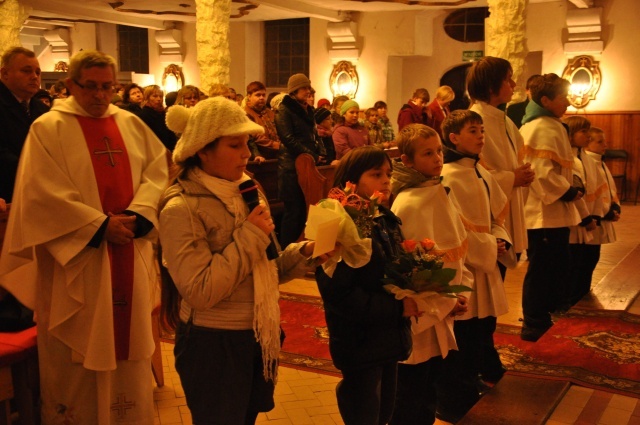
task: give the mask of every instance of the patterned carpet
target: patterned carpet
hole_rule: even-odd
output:
[[[325,322],[324,311],[321,298],[313,296],[285,293],[280,293],[281,326],[286,336],[280,355],[280,362],[284,365],[317,373],[323,373],[333,375],[341,374],[333,365],[329,351],[327,326]]]
[[[511,374],[542,376],[553,379],[567,380],[579,385],[609,391],[634,397],[640,396],[640,316],[620,311],[601,311],[572,309],[569,313],[558,317],[554,326],[536,343],[522,341],[519,337],[520,327],[499,324],[494,339],[503,362]]]

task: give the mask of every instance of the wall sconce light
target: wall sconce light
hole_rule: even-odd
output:
[[[179,91],[183,87],[184,83],[184,76],[181,67],[175,64],[171,64],[164,68],[162,79],[162,86],[165,93],[173,92],[174,91]]]
[[[330,76],[329,81],[331,91],[334,97],[344,95],[352,99],[354,98],[357,92],[359,84],[359,80],[357,72],[354,65],[348,61],[339,61],[334,67]]]
[[[590,101],[595,99],[601,84],[601,75],[599,67],[599,62],[594,61],[592,57],[588,56],[579,56],[572,59],[568,64],[563,73],[562,77],[571,83],[569,91],[569,103],[576,108],[584,108]]]

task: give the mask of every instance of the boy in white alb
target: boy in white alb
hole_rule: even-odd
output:
[[[546,74],[532,81],[530,88],[532,98],[527,107],[520,132],[525,140],[524,161],[530,162],[536,176],[529,188],[525,205],[525,215],[529,243],[527,252],[529,264],[524,281],[522,302],[524,319],[521,335],[522,340],[536,342],[553,324],[550,314],[560,306],[567,281],[570,260],[569,249],[569,227],[582,223],[574,202],[582,200],[582,194],[572,184],[573,156],[566,129],[560,119],[564,114],[569,104],[567,97],[570,83],[554,74]]]
[[[509,210],[509,201],[492,174],[479,163],[479,157],[484,145],[484,133],[482,116],[470,110],[456,110],[446,117],[442,124],[443,142],[445,148],[443,173],[443,183],[452,189],[459,203],[469,242],[465,265],[474,276],[474,292],[470,293],[467,313],[457,318],[454,328],[460,352],[460,368],[468,368],[468,376],[473,378],[481,374],[486,381],[493,383],[500,379],[505,371],[493,341],[498,316],[508,312],[508,303],[498,263],[499,258],[513,248],[510,237],[503,223]]]
[[[405,238],[418,241],[428,237],[435,242],[434,251],[444,255],[444,267],[458,270],[452,284],[471,286],[471,274],[463,267],[467,248],[467,235],[451,194],[441,183],[440,175],[443,163],[441,140],[434,130],[422,124],[409,124],[399,131],[397,139],[401,162],[395,161],[390,190],[396,197],[391,209],[402,221],[402,230]],[[413,349],[409,359],[398,365],[398,383],[395,409],[390,425],[404,425],[433,423],[441,392],[440,377],[443,359],[454,354],[457,347],[453,330],[453,315],[466,313],[466,297],[451,298],[435,295],[418,302],[419,310],[427,313],[417,321],[412,319],[412,331]],[[443,394],[447,399],[466,409],[470,408],[477,399],[477,392],[474,384],[458,383],[455,376],[446,376],[446,387],[458,386],[454,394]]]
[[[588,230],[585,226],[578,225],[570,227],[570,245],[571,263],[569,279],[564,308],[568,310],[590,291],[593,272],[599,260],[600,254],[600,245],[591,243],[594,238],[594,234],[599,232],[598,228],[609,207],[609,202],[604,199],[609,197],[608,188],[604,176],[599,172],[596,160],[585,153],[585,149],[590,139],[589,131],[590,127],[590,121],[583,117],[578,115],[565,118],[564,123],[568,126],[570,140],[574,157],[573,169],[574,177],[574,186],[578,186],[583,193],[582,202],[576,204],[582,217],[589,216],[593,218],[592,230]]]

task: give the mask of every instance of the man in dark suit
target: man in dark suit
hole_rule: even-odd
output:
[[[0,138],[0,197],[11,202],[19,157],[30,126],[34,120],[47,111],[46,105],[33,97],[40,88],[40,78],[41,70],[34,52],[21,47],[15,47],[8,50],[2,55],[0,73],[0,127],[2,131]]]
[[[534,74],[527,79],[526,86],[525,88],[527,97],[524,101],[516,103],[509,105],[506,111],[507,115],[514,123],[519,129],[522,125],[522,120],[525,114],[526,107],[529,102],[530,98],[530,88],[531,82],[536,78],[541,76],[537,74]]]

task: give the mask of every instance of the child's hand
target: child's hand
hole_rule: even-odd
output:
[[[506,243],[505,241],[501,239],[497,239],[497,255],[500,256],[504,255],[507,251],[506,247]]]
[[[592,220],[590,223],[585,226],[586,230],[591,231],[595,230],[597,228],[597,224],[596,220]]]
[[[424,312],[419,310],[416,302],[413,298],[409,297],[402,298],[403,304],[403,317],[416,317],[416,318],[424,316]]]
[[[314,241],[307,241],[307,243],[301,248],[300,253],[303,256],[309,258],[307,263],[317,266],[321,265],[327,262],[330,258],[334,256],[339,252],[341,245],[337,243],[332,251],[322,254],[315,258],[310,258],[313,254],[316,242]]]
[[[267,235],[270,235],[275,228],[275,226],[268,210],[265,206],[260,204],[252,210],[247,218],[247,222],[248,221],[256,226],[261,230]]]
[[[531,163],[527,163],[519,167],[514,170],[514,187],[526,187],[530,185],[533,181],[535,177],[535,172],[531,168]]]
[[[576,195],[572,200],[571,202],[575,202],[581,200],[584,195],[585,194],[581,191],[578,191]]]
[[[457,298],[457,302],[450,314],[451,317],[458,316],[462,315],[467,312],[468,308],[468,298],[462,295],[458,295]]]
[[[614,211],[613,216],[613,220],[611,220],[615,222],[620,220],[620,213],[619,213],[616,211]]]
[[[259,164],[260,164],[265,161],[267,160],[264,157],[260,156],[256,156],[254,159],[255,162]]]

